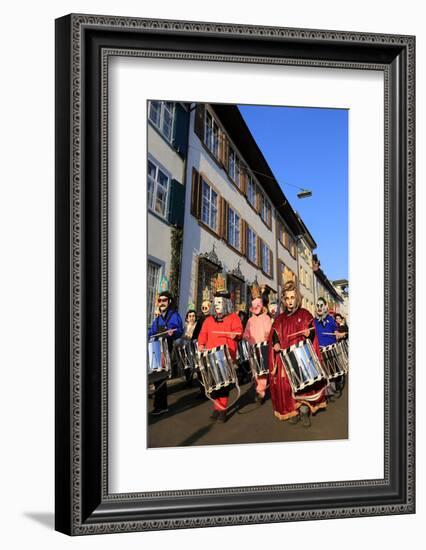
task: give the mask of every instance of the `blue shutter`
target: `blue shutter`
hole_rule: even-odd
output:
[[[181,228],[183,228],[184,220],[185,194],[185,186],[176,180],[174,178],[171,182],[170,195],[168,216],[168,220],[171,224]]]
[[[188,142],[189,112],[179,103],[175,103],[175,117],[173,129],[173,137],[172,142],[174,147],[179,154],[183,158],[187,156]]]

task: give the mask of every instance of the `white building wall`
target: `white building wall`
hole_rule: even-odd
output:
[[[256,276],[259,284],[266,284],[277,290],[277,275],[276,234],[274,210],[272,203],[272,229],[268,228],[257,213],[249,204],[245,197],[228,178],[225,172],[210,156],[194,131],[194,123],[195,111],[191,111],[189,130],[189,143],[187,163],[187,180],[185,204],[184,240],[183,245],[180,302],[179,307],[181,314],[186,309],[188,302],[195,302],[197,291],[197,259],[200,254],[211,252],[214,244],[216,253],[225,271],[229,272],[235,269],[240,261],[240,269],[246,281],[252,283]],[[272,279],[266,276],[257,268],[248,262],[246,258],[238,254],[228,247],[226,243],[205,230],[191,214],[192,172],[193,167],[207,179],[225,199],[253,229],[272,251],[273,255],[273,264]]]
[[[161,265],[161,274],[170,279],[170,268],[172,251],[171,248],[171,241],[172,227],[167,220],[155,214],[148,210],[148,259],[155,260]],[[152,125],[148,122],[148,157],[158,164],[171,179],[175,179],[184,184],[184,171],[185,165],[184,161]]]
[[[298,251],[298,273],[299,289],[301,294],[304,299],[304,307],[308,309],[313,315],[315,308],[314,279],[314,275],[312,267],[312,252],[309,248],[304,239],[300,239],[297,245]],[[300,268],[302,268],[304,272],[304,279],[300,275]]]

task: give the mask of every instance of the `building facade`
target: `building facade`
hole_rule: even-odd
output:
[[[226,279],[235,309],[247,309],[251,299],[250,288],[255,282],[272,292],[280,291],[284,277],[295,277],[297,266],[297,252],[295,232],[298,227],[297,219],[245,123],[237,107],[233,105],[196,104],[191,106],[186,179],[187,177],[180,300],[179,305],[181,313],[185,311],[189,304],[194,304],[199,310],[204,292],[214,293],[213,281],[219,271]]]
[[[188,140],[188,128],[189,114],[187,105],[173,102],[149,101],[148,105],[147,152],[147,248],[148,252],[147,265],[147,304],[148,326],[154,318],[155,302],[160,282],[164,276],[169,280],[173,293],[178,294],[180,274],[177,268],[181,261],[181,248],[179,244],[182,238],[185,194],[185,170]]]

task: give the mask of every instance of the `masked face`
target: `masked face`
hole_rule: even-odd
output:
[[[319,317],[323,317],[326,312],[327,308],[326,309],[326,305],[322,300],[318,300],[316,306],[316,312]]]
[[[292,290],[293,291],[287,291],[284,296],[284,303],[288,312],[291,313],[295,311],[296,310],[297,298],[296,291]]]
[[[278,308],[278,304],[274,303],[270,303],[268,306],[268,310],[270,314],[274,317],[276,315]]]
[[[158,306],[160,313],[162,313],[166,310],[169,305],[169,300],[168,298],[164,296],[160,296],[158,299]]]
[[[259,298],[255,298],[257,299],[252,300],[251,312],[256,315],[258,315],[261,313],[263,305],[262,302],[263,301]]]
[[[209,301],[203,301],[202,303],[201,310],[204,315],[208,315],[210,310],[211,305]]]
[[[214,300],[214,309],[216,314],[220,316],[221,315],[223,314],[224,308],[224,299],[221,297],[215,297]]]

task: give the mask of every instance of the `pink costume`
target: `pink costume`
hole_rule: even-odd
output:
[[[257,315],[253,312],[262,311],[262,301],[258,298],[253,300],[251,310],[253,314],[248,321],[242,338],[247,341],[250,345],[267,341],[271,330],[272,322],[271,318],[264,312]],[[255,377],[256,392],[260,397],[264,398],[268,379],[268,375],[264,375]]]

